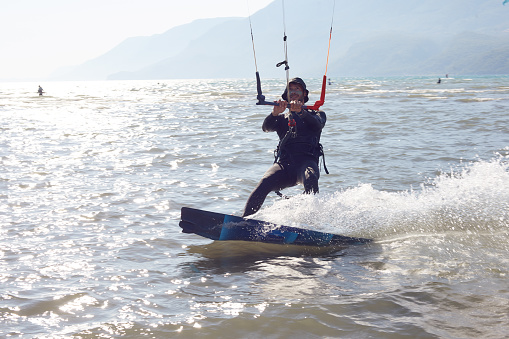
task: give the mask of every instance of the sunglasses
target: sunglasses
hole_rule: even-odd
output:
[[[289,92],[290,95],[295,94],[299,95],[300,96],[304,95],[303,94],[303,91],[299,89],[290,89]]]

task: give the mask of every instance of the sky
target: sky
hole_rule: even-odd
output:
[[[173,27],[188,23],[201,18],[230,17],[246,17],[265,7],[275,0],[0,0],[0,80],[26,80],[44,78],[60,67],[78,65],[105,53],[127,38],[135,36],[147,36],[163,33]]]

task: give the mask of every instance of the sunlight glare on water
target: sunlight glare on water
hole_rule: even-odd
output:
[[[47,94],[39,98],[36,83],[0,83],[0,245],[0,336],[29,338],[250,337],[359,337],[502,338],[507,333],[509,222],[509,132],[506,118],[509,99],[508,77],[459,77],[446,79],[439,85],[430,77],[332,79],[323,108],[328,119],[321,138],[330,175],[320,174],[320,195],[302,195],[302,186],[285,190],[288,200],[271,193],[255,219],[346,235],[374,238],[372,244],[345,248],[320,248],[237,242],[213,242],[193,234],[181,234],[178,223],[183,206],[239,215],[250,192],[272,162],[277,135],[261,132],[261,124],[270,109],[256,105],[256,83],[252,79],[83,82],[59,82],[42,84]],[[267,100],[275,100],[283,92],[284,80],[262,80]],[[312,101],[318,98],[321,79],[306,79]]]

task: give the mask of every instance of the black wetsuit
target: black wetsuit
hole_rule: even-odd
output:
[[[326,114],[322,111],[309,111],[303,109],[301,113],[282,114],[277,116],[270,115],[264,120],[262,128],[265,132],[276,131],[280,139],[275,163],[267,171],[249,197],[244,210],[243,217],[256,213],[261,207],[267,195],[272,191],[277,191],[300,183],[304,185],[305,193],[318,193],[318,180],[320,176],[318,162],[321,154],[320,135],[326,121]],[[289,121],[295,120],[294,134],[290,132]]]

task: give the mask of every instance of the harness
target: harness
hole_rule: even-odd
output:
[[[311,146],[308,152],[303,152],[303,154],[314,156],[318,158],[322,157],[322,161],[325,172],[329,174],[328,170],[325,163],[325,157],[322,144],[318,142],[318,138],[315,136],[307,137],[299,136],[297,132],[297,123],[293,117],[293,113],[289,112],[286,116],[288,120],[288,130],[283,138],[279,142],[278,146],[274,151],[274,163],[279,163],[282,158],[288,156],[291,161],[292,156],[290,152],[285,154],[285,148],[287,148],[289,143],[293,145],[302,144]]]

